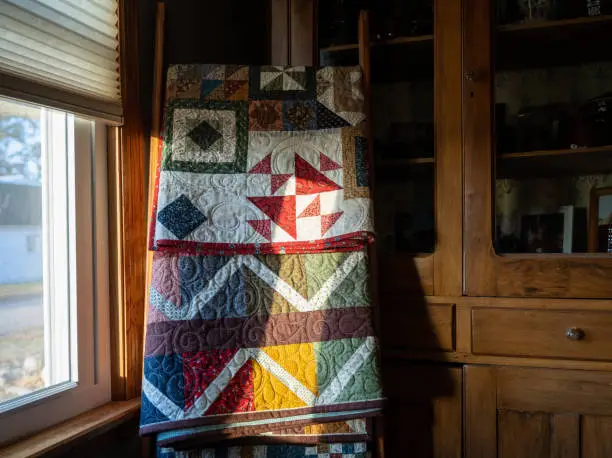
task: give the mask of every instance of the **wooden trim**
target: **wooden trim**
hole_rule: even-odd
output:
[[[496,294],[496,272],[492,256],[493,252],[492,241],[492,156],[492,72],[491,45],[493,38],[491,32],[492,17],[490,0],[466,0],[463,12],[463,70],[474,75],[471,80],[463,78],[463,106],[464,186],[464,215],[465,279],[464,294],[492,296]]]
[[[129,401],[119,402],[112,402],[92,410],[16,443],[0,449],[0,456],[15,458],[32,458],[42,456],[74,441],[110,428],[126,421],[138,414],[140,407],[140,399],[136,398]]]
[[[316,40],[316,35],[315,0],[289,0],[290,18],[288,24],[290,41],[289,64],[295,66],[313,66],[317,61]]]
[[[603,196],[612,194],[612,187],[607,187],[597,188],[595,187],[591,189],[588,212],[588,251],[592,253],[598,252],[599,224],[599,198]]]
[[[472,458],[489,458],[497,456],[497,401],[496,397],[497,385],[496,369],[492,367],[478,366],[465,366],[464,371],[464,388],[465,392],[464,415],[465,439],[465,456]]]
[[[463,259],[462,234],[463,214],[462,154],[461,143],[462,139],[461,116],[462,105],[461,96],[462,65],[461,22],[461,1],[449,2],[445,0],[437,0],[434,10],[434,29],[435,33],[434,48],[434,91],[436,140],[435,197],[436,250],[434,256],[433,283],[434,295],[460,295],[462,291],[463,277],[462,269]]]
[[[163,58],[165,34],[164,28],[165,20],[165,4],[158,1],[156,13],[156,25],[154,43],[154,76],[153,80],[151,133],[149,143],[150,147],[149,156],[147,218],[150,218],[153,212],[154,199],[158,164],[159,166],[159,150],[162,133],[161,122],[162,124],[162,100],[164,100],[164,89]],[[154,252],[149,250],[146,254],[146,274],[144,316],[148,316],[149,295],[152,278],[152,269]],[[147,242],[150,240],[152,227],[149,225],[147,233]],[[144,340],[146,336],[143,334],[143,353],[142,358],[144,358]]]
[[[290,19],[289,0],[271,0],[271,40],[270,44],[271,64],[276,65],[288,65],[290,58]]]
[[[139,396],[141,388],[144,320],[145,265],[146,253],[146,216],[143,211],[146,206],[144,133],[140,110],[139,92],[140,76],[138,6],[136,1],[120,0],[119,5],[121,84],[124,113],[124,124],[119,130],[118,147],[109,160],[113,166],[109,171],[111,195],[115,198],[110,207],[117,213],[113,217],[113,228],[118,232],[112,235],[115,246],[111,247],[114,265],[110,268],[114,274],[111,279],[114,305],[113,328],[112,392],[114,400],[132,399]]]

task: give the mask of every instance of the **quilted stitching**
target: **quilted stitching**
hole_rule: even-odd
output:
[[[172,66],[168,71],[162,158],[158,181],[151,247],[160,250],[169,249],[214,255],[264,253],[305,253],[357,249],[367,244],[373,237],[373,222],[367,178],[367,146],[363,130],[364,125],[362,79],[360,67],[326,68],[318,70],[308,67],[200,65]],[[318,199],[317,212],[305,211],[315,195]]]

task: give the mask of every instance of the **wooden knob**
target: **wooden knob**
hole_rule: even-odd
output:
[[[575,327],[571,327],[566,330],[566,337],[571,340],[577,341],[581,341],[585,338],[585,334],[584,330]]]

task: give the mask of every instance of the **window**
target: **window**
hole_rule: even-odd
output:
[[[46,427],[110,400],[108,288],[106,181],[106,129],[102,123],[84,119],[67,113],[0,98],[0,443]]]

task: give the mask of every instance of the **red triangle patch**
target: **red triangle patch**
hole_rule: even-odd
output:
[[[296,153],[295,156],[296,194],[301,195],[316,194],[329,191],[341,190],[343,188],[318,171],[311,165]]]
[[[320,170],[323,171],[327,171],[341,169],[342,167],[337,163],[321,152],[320,153]]]
[[[248,222],[255,231],[257,232],[269,241],[271,240],[271,220],[249,220]]]
[[[325,215],[321,215],[321,236],[325,235],[329,230],[338,220],[342,216],[344,212],[340,211],[342,212],[338,212],[331,214]]]
[[[295,239],[297,235],[296,230],[296,221],[295,196],[271,196],[267,197],[248,197],[248,199],[264,213],[271,218],[271,220],[284,230]]]
[[[265,158],[255,165],[249,172],[249,173],[254,174],[270,174],[272,173],[271,164],[271,156],[269,153]]]
[[[216,415],[233,413],[254,411],[254,375],[253,362],[250,360],[245,363],[231,379],[226,387],[212,404],[206,412],[206,415]]]
[[[271,180],[271,194],[275,194],[277,190],[281,188],[293,175],[291,174],[279,174],[277,175],[272,175]]]
[[[202,395],[204,391],[217,377],[235,355],[238,350],[230,349],[214,349],[212,350],[183,354],[184,398],[185,396],[185,408],[189,409],[198,398]]]
[[[320,214],[320,195],[317,195],[313,201],[306,207],[298,217],[299,218],[317,216],[321,215]]]

